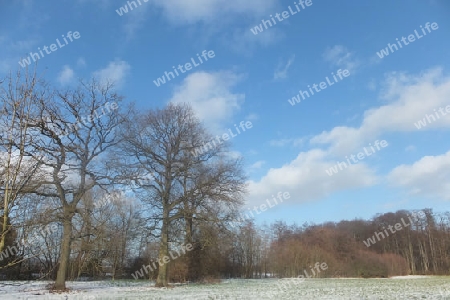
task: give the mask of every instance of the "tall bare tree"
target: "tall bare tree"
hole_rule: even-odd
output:
[[[10,217],[10,213],[16,204],[19,196],[33,191],[38,185],[37,180],[38,178],[37,173],[41,165],[38,155],[36,155],[36,161],[27,156],[27,151],[33,140],[28,123],[36,115],[37,103],[45,97],[45,93],[39,88],[42,84],[35,72],[27,71],[25,73],[17,72],[15,75],[9,74],[0,84],[0,189],[3,202],[0,206],[1,211],[0,238],[0,253],[4,250],[7,235],[10,234],[12,227]]]
[[[160,238],[159,261],[163,261],[164,257],[169,256],[169,243],[174,242],[174,236],[170,236],[170,228],[180,221],[186,221],[186,233],[189,237],[187,241],[191,240],[193,220],[201,215],[206,220],[208,212],[215,212],[209,217],[220,216],[215,210],[222,209],[235,209],[241,202],[240,194],[243,190],[243,178],[239,171],[240,165],[226,162],[226,157],[224,152],[225,144],[214,147],[199,155],[195,150],[201,148],[213,139],[207,132],[195,116],[192,109],[186,104],[178,105],[170,104],[165,108],[156,110],[134,117],[125,129],[124,140],[124,148],[134,159],[126,164],[131,173],[136,174],[133,183],[146,192],[146,202],[153,210],[152,220],[156,220],[159,224]],[[156,286],[168,286],[168,263],[159,265]]]
[[[34,150],[45,155],[43,162],[44,166],[48,172],[44,186],[38,190],[38,194],[43,196],[57,199],[59,204],[55,208],[59,213],[59,220],[63,226],[63,234],[61,244],[61,253],[54,289],[59,290],[64,290],[68,268],[73,231],[72,224],[74,216],[78,211],[78,206],[86,192],[90,191],[94,186],[108,183],[108,172],[104,165],[107,151],[119,142],[115,129],[121,123],[121,118],[118,112],[118,106],[123,98],[115,93],[111,84],[102,85],[93,80],[87,83],[82,81],[75,90],[53,91],[50,101],[39,101],[39,117],[29,124],[37,137],[33,142]]]

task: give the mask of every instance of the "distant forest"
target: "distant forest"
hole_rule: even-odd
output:
[[[327,264],[328,269],[317,274],[313,277],[385,277],[401,275],[450,275],[450,212],[435,214],[429,208],[421,211],[400,211],[378,215],[370,220],[360,220],[333,222],[316,225],[288,225],[280,220],[269,226],[257,226],[250,221],[219,231],[204,224],[199,226],[194,239],[194,249],[169,264],[169,281],[174,282],[199,281],[209,282],[225,278],[241,278],[296,277],[303,274],[305,270],[312,276],[310,270],[316,262]],[[119,220],[113,218],[105,221],[102,235],[90,239],[86,236],[73,245],[68,280],[86,279],[127,278],[157,257],[158,242],[142,244],[116,232],[114,240],[104,241],[105,236],[112,235],[115,230],[112,224]],[[45,249],[47,240],[43,239],[39,256],[1,271],[7,279],[31,279],[33,274],[46,274],[44,278],[55,279],[54,267],[57,262],[57,249],[50,247]],[[385,232],[389,225],[393,226],[398,223],[407,224],[393,234],[388,230],[389,236],[376,238],[375,233]],[[128,229],[133,236],[141,233],[139,227],[134,227],[137,223],[130,222]],[[3,265],[27,253],[18,253],[0,261]],[[155,279],[158,273],[155,269],[142,278]],[[128,250],[125,256],[117,246],[125,244]],[[375,237],[376,242],[368,247],[367,239]],[[58,244],[55,239],[46,246]],[[16,242],[12,240],[8,243],[13,246]],[[138,252],[143,246],[145,251]]]

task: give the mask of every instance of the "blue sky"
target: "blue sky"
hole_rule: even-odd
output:
[[[294,1],[183,0],[147,1],[120,16],[116,11],[128,2],[112,0],[2,1],[0,5],[0,75],[19,68],[18,61],[46,45],[50,45],[70,31],[80,33],[80,38],[39,59],[39,68],[48,80],[59,86],[75,85],[78,78],[96,76],[104,80],[113,80],[121,93],[142,108],[162,107],[169,102],[189,102],[211,131],[221,135],[242,121],[251,121],[254,127],[232,139],[233,155],[243,155],[249,178],[248,206],[260,205],[277,192],[290,192],[291,198],[257,216],[258,223],[282,219],[290,223],[337,221],[342,219],[369,218],[378,213],[403,209],[432,208],[437,211],[447,210],[450,197],[450,144],[447,137],[450,129],[450,114],[428,123],[419,130],[414,124],[429,114],[450,104],[450,3],[444,0],[410,1],[313,1],[310,6],[256,35],[250,30],[271,16],[294,7]],[[203,51],[214,51],[214,57],[158,87],[152,82],[179,64],[185,65]],[[387,140],[388,146],[331,176],[325,171],[352,154],[356,155],[377,140]],[[349,71],[350,75],[299,103],[292,105],[287,101],[311,85],[324,82],[340,69]],[[414,34],[415,29],[421,37],[382,58],[375,54],[403,37]],[[438,28],[424,35],[420,29],[427,23],[437,23]]]

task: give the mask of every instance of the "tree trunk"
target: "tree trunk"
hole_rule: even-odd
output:
[[[419,247],[420,255],[422,259],[422,271],[425,273],[423,274],[428,274],[429,270],[429,262],[428,255],[426,250],[425,241],[419,241]]]
[[[2,217],[3,217],[2,221],[2,228],[0,236],[0,252],[3,252],[4,249],[6,244],[6,238],[8,233],[10,229],[10,226],[8,226],[9,216],[9,211],[8,192],[8,188],[7,184],[5,189],[4,204],[4,209]]]
[[[187,264],[187,268],[188,280],[191,281],[195,281],[197,280],[199,275],[198,268],[195,267],[195,257],[194,253],[198,250],[196,248],[195,251],[191,251],[187,253],[186,252]],[[192,238],[193,224],[192,213],[186,213],[185,218],[185,228],[186,232],[185,241],[185,245],[189,244],[193,245],[193,236]]]
[[[163,215],[163,223],[161,231],[161,242],[159,252],[159,262],[162,262],[159,266],[157,279],[156,283],[156,287],[168,287],[168,264],[163,264],[164,257],[169,256],[168,241],[169,219],[168,211],[164,210]]]
[[[65,284],[66,280],[67,271],[69,262],[71,242],[72,240],[72,216],[65,216],[63,223],[63,234],[61,248],[61,255],[54,288],[57,290],[65,290],[66,288]]]

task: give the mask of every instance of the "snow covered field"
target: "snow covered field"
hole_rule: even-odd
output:
[[[270,279],[264,280],[225,280],[221,284],[207,285],[182,285],[167,289],[155,289],[151,283],[145,281],[85,282],[69,282],[67,286],[73,291],[62,294],[49,294],[45,287],[48,282],[0,282],[0,299],[5,300],[13,299],[18,300],[32,299],[65,300],[148,299],[190,299],[194,300],[233,299],[275,299],[279,300],[294,299],[377,299],[450,299],[450,277],[407,276],[388,279],[308,279],[300,281]]]

